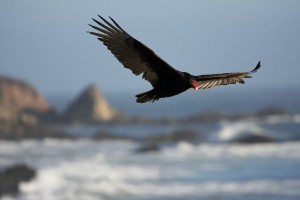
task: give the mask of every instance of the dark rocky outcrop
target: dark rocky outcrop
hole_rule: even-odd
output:
[[[175,143],[181,141],[185,141],[195,143],[193,142],[198,142],[202,139],[200,134],[192,130],[186,129],[188,130],[182,129],[184,130],[179,130],[172,132],[163,134],[153,135],[145,138],[144,141],[150,143]]]
[[[14,166],[13,166],[6,169],[2,171],[0,171],[0,197],[4,195],[16,195],[19,191],[19,186],[20,182],[27,182],[34,178],[36,176],[36,172],[35,169],[23,164],[19,164]]]
[[[160,150],[161,148],[159,144],[154,142],[145,142],[147,143],[142,143],[137,149],[136,148],[134,152],[139,153],[143,153],[156,152]]]
[[[46,138],[67,139],[71,139],[75,138],[69,135],[65,132],[59,129],[52,128],[44,125],[35,126],[35,127],[23,125],[16,125],[9,129],[4,128],[6,127],[0,127],[0,140],[15,140],[34,139],[41,140]]]
[[[63,131],[57,128],[52,127],[43,123],[40,123],[38,118],[34,115],[33,115],[26,113],[18,113],[20,114],[1,115],[0,113],[0,139],[12,140],[31,139],[42,139],[47,137],[56,138],[71,138],[70,136]]]
[[[264,108],[257,111],[255,115],[259,117],[262,117],[276,115],[289,115],[289,113],[286,109],[279,107],[266,107],[268,108]]]
[[[118,117],[118,113],[113,109],[111,107],[100,93],[98,89],[95,85],[90,85],[72,102],[63,115],[63,119],[68,122],[79,123],[85,123],[106,122],[111,121],[117,118]]]
[[[232,142],[237,143],[249,144],[260,143],[266,143],[275,142],[275,140],[270,137],[263,135],[251,134],[253,135],[248,135],[234,139]]]
[[[59,129],[51,127],[45,125],[41,125],[33,126],[27,125],[15,124],[15,125],[8,127],[6,127],[0,126],[0,139],[9,140],[13,140],[34,139],[54,138],[61,139],[69,139],[74,138],[63,131]]]

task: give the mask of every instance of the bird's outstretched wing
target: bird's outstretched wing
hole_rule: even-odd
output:
[[[195,77],[195,79],[198,83],[199,85],[198,89],[207,89],[211,87],[222,85],[234,84],[238,82],[243,84],[245,83],[243,79],[244,78],[251,78],[250,74],[254,73],[261,67],[260,62],[258,62],[258,63],[254,69],[252,71],[248,72],[226,73],[220,74],[200,75]]]
[[[136,75],[143,74],[143,78],[144,78],[148,81],[154,86],[156,85],[159,79],[167,79],[171,76],[180,76],[180,72],[176,70],[158,56],[149,48],[131,36],[125,31],[110,17],[113,24],[108,21],[102,17],[98,15],[102,20],[104,22],[100,22],[94,19],[93,19],[100,27],[88,24],[93,28],[99,32],[87,32],[98,37],[98,41],[99,39],[123,65],[124,67],[129,69]]]

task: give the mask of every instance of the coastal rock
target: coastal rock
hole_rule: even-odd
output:
[[[154,135],[150,136],[145,138],[144,141],[150,143],[158,143],[156,142],[163,143],[173,143],[181,141],[194,142],[196,142],[200,140],[201,139],[200,137],[201,135],[196,132],[192,130],[186,129],[188,130],[182,129],[184,130],[179,130],[172,132],[164,134]]]
[[[248,135],[238,138],[234,139],[233,142],[238,143],[250,144],[259,143],[266,143],[275,142],[275,140],[267,136],[261,135],[251,134],[253,135]]]
[[[289,113],[286,109],[279,107],[269,107],[261,109],[256,112],[256,116],[261,117],[269,116],[274,115],[289,115]]]
[[[47,137],[64,138],[69,136],[58,129],[51,128],[43,124],[52,120],[56,120],[56,115],[54,111],[42,95],[37,92],[37,90],[27,83],[23,81],[18,80],[6,77],[0,76],[0,139],[20,140],[21,139],[41,139]]]
[[[159,144],[153,142],[149,142],[147,143],[143,143],[136,149],[135,150],[136,153],[147,153],[160,151],[160,149],[161,149]]]
[[[33,120],[33,122],[29,122],[24,123],[11,121],[1,122],[1,118],[0,121],[0,139],[9,140],[35,139],[54,138],[64,139],[68,138],[68,139],[72,138],[72,137],[63,131],[58,128],[51,127],[43,124],[37,123],[39,124],[35,124],[34,119],[25,119],[30,121]]]
[[[42,95],[34,88],[29,84],[23,81],[18,80],[11,78],[0,76],[0,110],[2,115],[6,115],[9,117],[17,113],[31,111],[35,113],[49,113],[52,109],[48,103]]]
[[[96,85],[90,85],[76,98],[66,110],[63,116],[64,120],[68,121],[69,122],[82,123],[105,122],[110,121],[116,118],[117,116],[117,112],[113,109],[111,107],[100,93]]]
[[[50,127],[50,125],[46,125],[45,123],[41,123],[39,118],[36,115],[24,112],[18,113],[13,113],[9,112],[5,113],[0,111],[0,139],[11,140],[34,139],[43,139],[47,137],[56,138],[72,138],[67,134],[58,128],[54,127]]]
[[[0,197],[4,195],[14,195],[18,193],[19,191],[19,184],[22,182],[27,182],[34,178],[36,176],[36,172],[34,169],[23,164],[19,164],[8,168],[3,171],[0,171]]]

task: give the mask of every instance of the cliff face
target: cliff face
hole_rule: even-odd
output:
[[[98,89],[95,85],[89,85],[78,97],[78,98],[73,101],[64,114],[64,119],[65,119],[72,122],[104,122],[112,120],[116,117],[117,113],[116,111],[112,109],[104,98],[100,93]]]
[[[57,130],[47,126],[39,122],[49,122],[57,117],[54,112],[45,99],[42,95],[41,95],[31,86],[28,83],[10,78],[0,76],[0,139],[7,139],[16,140],[28,138],[35,139],[41,139],[46,137],[67,138],[68,136],[63,131]]]
[[[44,113],[48,112],[52,109],[47,102],[42,95],[41,95],[31,86],[28,83],[10,78],[0,76],[0,112],[12,115],[19,113],[25,110],[40,113]]]

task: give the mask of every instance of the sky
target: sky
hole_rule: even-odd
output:
[[[96,0],[90,1],[68,0],[61,1],[57,0],[28,0],[24,1],[10,0],[1,0],[0,5],[0,74],[25,80],[32,84],[43,94],[76,94],[89,84],[94,83],[105,93],[131,92],[140,93],[151,89],[151,85],[139,77],[134,76],[129,70],[124,68],[98,40],[85,32],[92,30],[88,25],[99,14],[105,17],[111,16],[131,35],[151,48],[162,58],[174,67],[182,71],[186,71],[194,75],[252,70],[259,60],[262,64],[262,68],[253,78],[248,80],[246,86],[234,86],[243,88],[274,87],[280,88],[300,86],[300,28],[299,24],[300,16],[300,0],[247,0],[207,1],[191,0],[185,1],[167,0],[161,1],[157,0],[145,1],[136,0],[126,1],[108,1]]]

